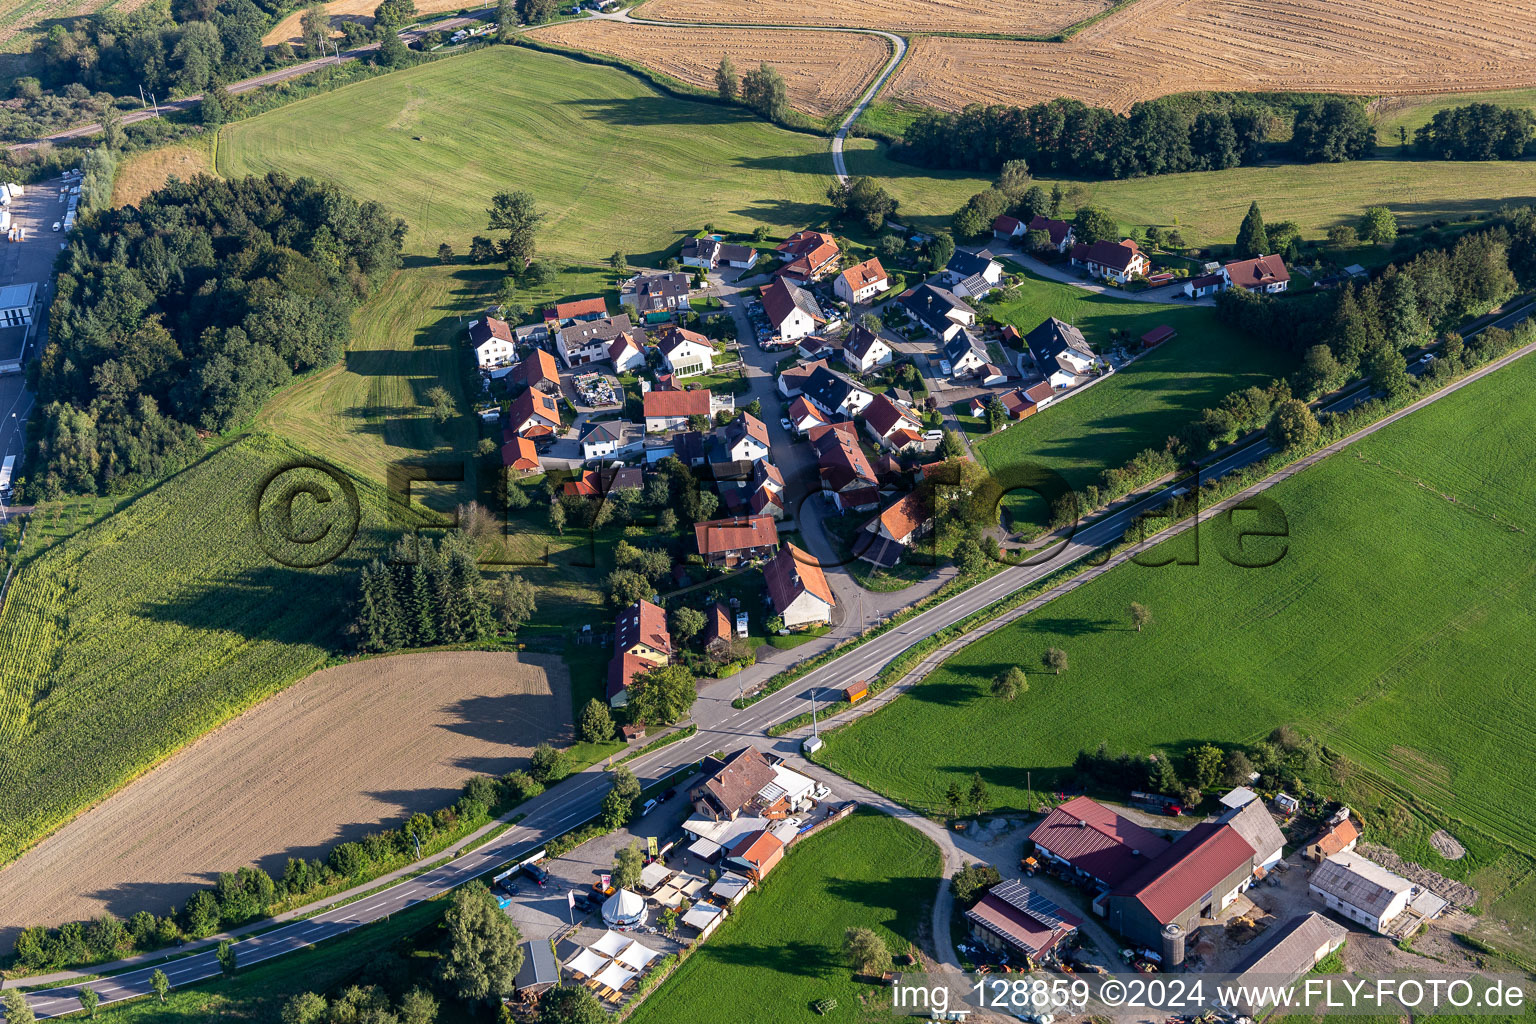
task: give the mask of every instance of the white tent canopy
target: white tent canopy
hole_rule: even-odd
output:
[[[607,958],[613,958],[633,941],[617,931],[608,930],[597,940],[588,947]]]
[[[674,872],[664,864],[658,860],[644,867],[641,872],[640,887],[644,890],[654,890],[668,880]]]
[[[566,968],[574,973],[587,977],[591,976],[602,970],[609,963],[608,959],[589,948],[583,948],[577,955],[567,962]]]
[[[714,919],[725,913],[723,909],[712,904],[706,903],[697,903],[683,916],[682,923],[690,927],[703,930],[712,923]]]
[[[658,952],[647,947],[636,940],[616,956],[616,962],[637,971],[643,971],[647,964],[659,956]]]
[[[630,971],[615,963],[611,963],[608,967],[594,979],[598,985],[616,991],[622,990],[625,986],[637,976],[637,972]]]
[[[643,923],[646,916],[645,899],[638,894],[626,889],[620,889],[603,904],[602,915],[605,924],[612,926],[635,926]]]

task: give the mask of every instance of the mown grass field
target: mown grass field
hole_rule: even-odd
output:
[[[1527,499],[1536,484],[1536,444],[1529,431],[1536,361],[1527,359],[1457,393],[1267,492],[1288,517],[1288,540],[1249,539],[1244,560],[1265,561],[1283,544],[1285,557],[1268,568],[1240,568],[1223,557],[1235,549],[1231,530],[1208,524],[1198,538],[1198,565],[1124,566],[965,649],[900,701],[830,736],[824,760],[842,773],[923,810],[938,812],[948,783],[982,773],[999,808],[1025,807],[1027,771],[1041,789],[1084,748],[1179,751],[1195,741],[1251,741],[1286,723],[1320,739],[1420,802],[1530,853],[1536,818],[1530,751],[1536,739],[1536,705],[1527,686],[1536,658],[1536,607],[1530,600],[1536,515]],[[1011,704],[987,696],[988,681],[1014,663],[1030,671],[1030,691]],[[1059,677],[1038,670],[1042,653],[1052,645],[1067,651],[1071,667]],[[1135,600],[1151,609],[1155,622],[1140,634],[1129,625],[1127,607]],[[1154,550],[1146,561],[1197,550],[1187,535]]]
[[[135,152],[123,158],[113,182],[112,205],[116,207],[138,203],[151,193],[163,187],[172,175],[185,181],[200,173],[211,173],[210,146],[197,142],[183,144],[178,143]]]
[[[1321,239],[1334,224],[1354,223],[1367,206],[1387,205],[1406,226],[1444,219],[1455,221],[1511,203],[1536,202],[1536,161],[1455,162],[1406,160],[1393,157],[1339,164],[1262,166],[1121,180],[1062,181],[1067,212],[1084,205],[1102,206],[1126,228],[1154,225],[1178,228],[1188,244],[1231,243],[1251,201],[1258,200],[1267,221],[1295,220],[1308,239]],[[900,202],[899,219],[922,230],[947,228],[951,214],[971,195],[989,185],[989,179],[975,174],[930,171],[886,158],[883,143],[867,139],[848,139],[846,157],[850,173],[875,175]],[[1048,190],[1055,182],[1039,179]]]
[[[355,480],[361,522],[355,543],[342,558],[320,569],[292,568],[274,558],[258,539],[254,509],[267,474],[306,455],[275,438],[255,436],[225,447],[137,498],[122,510],[53,545],[22,566],[0,619],[0,746],[7,752],[0,770],[0,863],[12,859],[36,839],[195,738],[318,667],[339,635],[356,560],[375,550],[387,520],[381,491]],[[294,500],[290,536],[346,537],[346,505],[335,483],[308,469],[284,476],[263,504],[263,537],[276,538],[273,497],[294,483],[314,483],[339,499],[323,506],[304,496]],[[270,547],[290,564],[310,562],[302,547],[278,542]]]
[[[761,223],[783,234],[817,218],[831,174],[826,139],[770,127],[743,109],[670,97],[625,72],[516,47],[493,47],[304,100],[223,129],[218,168],[224,174],[260,173],[273,169],[333,178],[363,198],[379,200],[410,223],[407,252],[434,255],[440,242],[448,241],[462,252],[473,234],[486,232],[486,208],[496,192],[525,189],[533,192],[548,217],[540,234],[540,251],[567,261],[592,262],[620,248],[638,265],[709,221],[722,230],[748,230]]]
[[[872,1019],[873,1010],[860,1002],[869,992],[888,1000],[888,992],[854,981],[841,947],[847,927],[873,927],[898,955],[926,932],[941,865],[939,849],[920,832],[878,812],[865,810],[794,847],[764,882],[630,1019],[640,1024],[715,1024],[722,1021],[859,1021]],[[821,1017],[811,1008],[814,1002],[828,998],[837,1000],[836,1009]]]
[[[976,450],[994,473],[1026,460],[1061,474],[1076,489],[1097,482],[1101,470],[1121,464],[1146,447],[1161,447],[1166,438],[1228,393],[1284,375],[1292,369],[1292,356],[1266,347],[1217,322],[1212,308],[1145,303],[1090,293],[1076,287],[1029,276],[1023,284],[983,310],[1027,333],[1051,315],[1074,325],[1102,352],[1124,343],[1134,348],[1142,335],[1163,323],[1174,327],[1179,334],[1108,378],[982,441]]]

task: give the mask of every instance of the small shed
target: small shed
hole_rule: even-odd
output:
[[[1142,336],[1140,341],[1143,348],[1150,349],[1175,337],[1177,333],[1174,328],[1165,324],[1157,326]]]
[[[548,941],[527,941],[522,943],[523,962],[515,980],[515,991],[520,998],[529,999],[537,996],[560,983],[560,966]]]
[[[844,699],[850,703],[854,703],[868,696],[868,686],[866,682],[861,680],[845,688],[843,692]]]
[[[720,901],[729,906],[737,905],[753,887],[752,881],[744,875],[734,872],[726,872],[709,888],[709,894],[712,900]]]
[[[682,918],[683,924],[698,931],[700,940],[707,938],[719,925],[724,919],[727,913],[725,909],[706,902],[696,903]]]

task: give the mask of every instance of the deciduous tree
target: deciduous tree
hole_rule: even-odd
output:
[[[447,933],[437,974],[457,997],[469,1002],[483,1001],[491,1005],[512,994],[516,975],[523,961],[519,932],[482,882],[472,881],[455,891],[451,904],[444,916],[444,926]]]

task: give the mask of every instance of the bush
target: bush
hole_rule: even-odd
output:
[[[951,878],[951,890],[956,900],[968,908],[981,898],[987,890],[1001,881],[1001,875],[997,868],[991,865],[978,863],[966,865]]]

